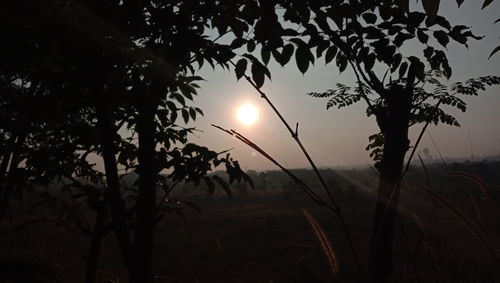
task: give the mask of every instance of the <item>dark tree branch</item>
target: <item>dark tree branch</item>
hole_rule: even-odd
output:
[[[320,205],[325,206],[335,213],[337,213],[336,209],[325,202],[308,186],[299,178],[289,170],[283,166],[278,162],[270,155],[254,143],[239,133],[234,130],[228,130],[221,127],[217,125],[212,124],[212,126],[234,137],[250,147],[255,150],[278,167],[290,177],[304,191],[308,197],[309,197],[315,202]]]
[[[302,143],[298,135],[298,131],[294,131],[265,93],[257,87],[257,86],[249,76],[245,74],[242,74],[245,78],[268,104],[272,108],[274,112],[279,118],[291,135],[292,137],[299,146],[302,152],[307,159],[309,163],[314,171],[328,197],[330,202],[332,206],[332,212],[337,215],[341,224],[344,233],[348,241],[350,248],[352,252],[359,271],[363,274],[363,268],[354,244],[341,210],[333,196],[324,179],[320,173],[317,167]],[[240,135],[237,135],[243,137],[242,141],[245,140],[250,143],[250,141]],[[231,61],[229,61],[235,68],[237,66]],[[262,154],[262,152],[258,151]]]

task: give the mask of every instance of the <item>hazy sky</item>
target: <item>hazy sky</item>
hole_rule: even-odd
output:
[[[293,59],[284,69],[274,63],[270,64],[272,82],[266,81],[263,89],[292,126],[299,122],[299,135],[318,166],[360,165],[372,162],[365,148],[368,143],[368,136],[378,131],[373,117],[367,118],[365,113],[366,105],[361,102],[351,107],[326,110],[326,101],[306,96],[305,93],[312,91],[322,91],[333,87],[335,83],[340,82],[348,84],[353,81],[352,73],[347,71],[340,75],[335,65],[326,66],[322,58],[304,76],[299,72]],[[290,168],[301,168],[308,167],[307,162],[286,130],[268,106],[244,79],[237,82],[234,73],[219,69],[204,68],[201,74],[207,81],[202,83],[199,96],[195,101],[205,112],[205,117],[192,124],[202,130],[192,141],[209,147],[217,151],[233,148],[232,155],[239,160],[243,168],[256,170],[275,169],[274,165],[237,140],[210,126],[211,123],[237,130],[267,151],[281,163]],[[474,34],[487,35],[483,40],[470,42],[468,50],[452,41],[448,46],[448,58],[454,73],[449,83],[489,74],[500,75],[500,53],[488,60],[488,55],[500,42],[500,24],[492,24],[500,15],[500,6],[498,2],[491,4],[486,10],[479,10],[482,2],[468,0],[458,9],[455,1],[442,1],[440,12],[448,18],[451,24],[462,24],[473,27]],[[500,87],[490,89],[479,97],[467,98],[468,110],[465,114],[453,112],[461,124],[460,128],[445,126],[432,126],[428,129],[444,157],[463,157],[470,156],[470,145],[476,158],[480,158],[484,155],[500,155]],[[245,126],[236,119],[236,109],[246,102],[254,104],[259,109],[259,119],[253,126]],[[428,135],[425,136],[419,148],[428,147],[433,156],[437,153]],[[421,127],[412,127],[411,134],[413,143]],[[419,50],[415,55],[422,57]]]

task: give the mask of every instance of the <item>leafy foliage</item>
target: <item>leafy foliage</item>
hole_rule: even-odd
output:
[[[365,96],[370,95],[370,90],[365,84],[360,84],[356,87],[352,88],[340,83],[336,83],[337,89],[331,89],[321,93],[315,92],[308,93],[307,95],[318,98],[329,98],[329,99],[326,105],[326,109],[330,109],[332,107],[337,106],[338,109],[351,105],[361,100]]]
[[[426,73],[424,81],[414,87],[409,124],[408,127],[417,124],[431,122],[436,125],[440,123],[455,126],[461,126],[456,118],[438,106],[448,106],[459,110],[465,112],[467,108],[465,101],[458,96],[469,95],[477,96],[480,91],[484,91],[486,87],[500,84],[500,77],[496,76],[490,76],[480,77],[476,79],[470,79],[463,83],[458,82],[449,87],[442,83],[443,75],[439,72],[435,71],[431,71]],[[363,96],[367,96],[371,94],[369,89],[363,85],[352,89],[342,84],[337,83],[337,88],[320,93],[316,92],[307,93],[308,95],[318,98],[328,98],[327,109],[336,106],[340,108],[351,105],[361,100]],[[371,151],[370,155],[377,163],[381,161],[384,143],[383,133],[378,133],[369,137],[369,144],[365,150]],[[372,107],[367,109],[368,116],[376,114],[370,109],[379,109],[385,106],[382,98],[371,102]]]
[[[141,176],[131,192],[155,191],[165,178],[184,182],[196,182],[212,176],[208,175],[219,165],[225,165],[230,181],[251,181],[232,158],[221,158],[213,151],[188,143],[189,134],[194,130],[185,126],[204,114],[201,109],[192,104],[202,79],[195,72],[205,64],[227,68],[234,55],[233,49],[242,46],[242,41],[219,44],[216,38],[206,35],[213,31],[221,37],[230,32],[240,38],[248,29],[247,21],[252,21],[253,12],[242,9],[243,0],[223,5],[224,13],[220,13],[221,7],[214,2],[164,1],[137,2],[131,1],[47,1],[42,4],[31,0],[1,3],[0,29],[5,42],[0,58],[1,62],[0,125],[2,150],[1,155],[1,207],[10,202],[11,191],[35,185],[47,186],[56,181],[72,182],[70,189],[80,198],[87,198],[89,207],[101,211],[102,204],[110,209],[107,221],[112,222],[124,255],[131,255],[129,230],[118,227],[134,228],[134,218],[145,223],[138,210],[145,207],[142,197],[130,198],[124,187],[113,185],[110,180],[122,169],[124,173],[135,172]],[[104,156],[106,170],[105,175],[96,168],[95,159]],[[260,73],[265,66],[255,59],[252,67]],[[138,190],[151,175],[152,186]],[[226,190],[226,180],[213,177]],[[142,139],[152,141],[148,152]],[[95,190],[100,192],[99,198],[101,206],[97,205]],[[137,228],[139,234],[146,230]],[[95,189],[87,189],[90,183]]]

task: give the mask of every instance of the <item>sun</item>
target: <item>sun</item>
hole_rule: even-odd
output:
[[[237,117],[239,121],[243,124],[247,126],[249,126],[255,123],[258,119],[258,112],[256,107],[249,103],[246,103],[238,108],[237,111]]]

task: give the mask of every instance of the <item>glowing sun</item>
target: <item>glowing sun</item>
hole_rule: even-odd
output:
[[[249,126],[253,124],[257,121],[258,117],[258,112],[256,107],[251,104],[248,103],[243,105],[237,109],[237,117],[239,121],[243,124],[247,126]]]

